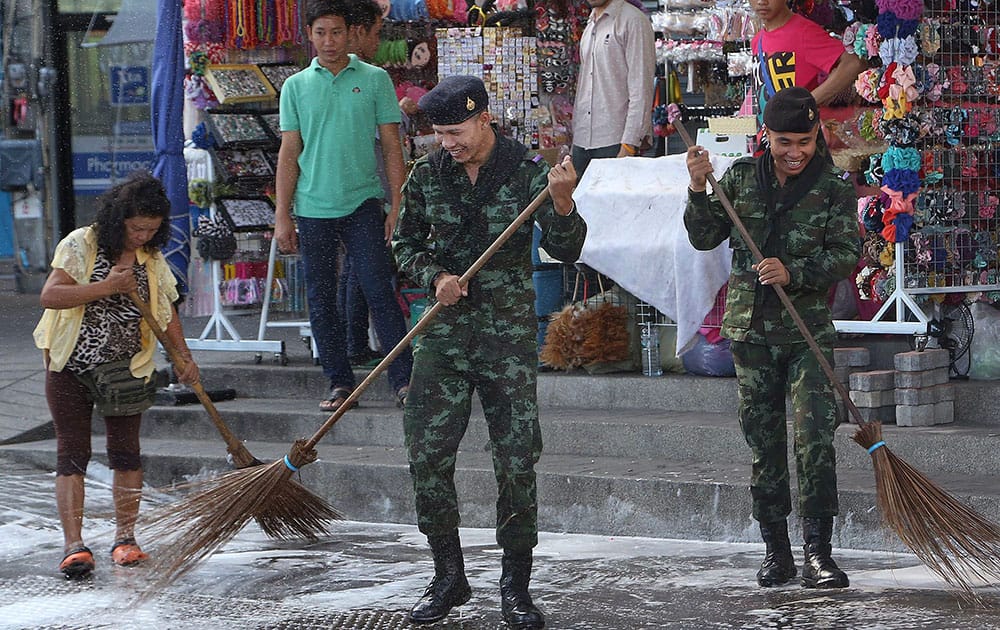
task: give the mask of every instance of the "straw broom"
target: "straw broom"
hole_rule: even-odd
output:
[[[883,440],[881,423],[864,420],[848,392],[836,377],[832,367],[781,286],[771,285],[859,427],[851,439],[871,453],[876,483],[877,503],[885,523],[917,557],[922,563],[970,600],[977,601],[976,582],[1000,581],[1000,527],[943,490],[931,480],[892,452]],[[712,173],[707,178],[715,194],[757,261],[764,260],[762,255]],[[670,105],[668,116],[688,148],[694,146],[692,139],[678,119],[680,112],[676,105]]]
[[[147,592],[168,585],[195,567],[201,561],[230,540],[257,514],[270,512],[280,505],[285,513],[299,514],[311,507],[297,502],[290,480],[291,474],[317,459],[316,445],[353,404],[418,334],[422,332],[445,306],[437,301],[398,344],[391,350],[308,440],[297,440],[285,457],[270,464],[231,471],[217,478],[190,485],[195,491],[185,499],[156,511],[148,517],[148,536],[160,540],[152,573],[159,576]],[[459,282],[463,287],[529,218],[546,199],[549,193],[546,187],[530,203],[462,275]],[[310,523],[312,514],[301,514]]]
[[[304,486],[290,479],[288,483],[288,491],[283,500],[274,502],[255,512],[253,516],[265,534],[273,538],[283,538],[302,537],[313,540],[328,532],[326,524],[329,520],[343,518],[340,514],[322,498]],[[213,423],[225,442],[233,463],[239,469],[263,465],[232,432],[222,418],[200,381],[190,385],[208,413]],[[171,362],[181,370],[189,363],[179,352],[159,324],[149,306],[134,290],[127,295],[140,311],[145,321],[168,354]]]

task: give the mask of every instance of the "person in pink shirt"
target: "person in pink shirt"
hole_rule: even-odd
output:
[[[758,111],[762,112],[768,98],[785,87],[797,86],[807,88],[820,106],[829,104],[835,96],[852,85],[858,74],[867,67],[866,62],[845,49],[840,39],[833,37],[819,25],[802,16],[792,12],[785,0],[752,0],[753,9],[761,21],[763,27],[752,40],[751,49],[758,61],[757,80]]]

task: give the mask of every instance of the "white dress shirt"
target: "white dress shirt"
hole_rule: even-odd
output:
[[[639,146],[643,138],[651,136],[651,112],[653,99],[655,64],[654,35],[650,20],[643,12],[624,0],[611,0],[597,19],[592,12],[580,42],[581,61],[574,112],[573,144],[584,149],[590,149],[620,144]]]

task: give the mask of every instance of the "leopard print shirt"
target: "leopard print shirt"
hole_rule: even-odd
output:
[[[140,322],[143,315],[125,294],[116,294],[87,304],[76,345],[65,367],[73,372],[80,373],[87,371],[101,364],[130,358],[141,350]],[[99,282],[107,277],[113,265],[103,249],[98,249],[90,282]],[[149,301],[149,279],[145,266],[136,263],[131,267],[138,283],[138,293],[143,300]]]

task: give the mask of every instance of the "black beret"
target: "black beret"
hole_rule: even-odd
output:
[[[462,123],[488,107],[488,96],[483,80],[473,76],[449,76],[442,79],[435,87],[420,98],[418,106],[428,117],[433,125],[452,125]]]
[[[819,111],[816,101],[807,89],[800,87],[789,87],[779,91],[766,102],[763,118],[763,122],[767,129],[776,132],[805,133],[811,131],[819,120]]]

